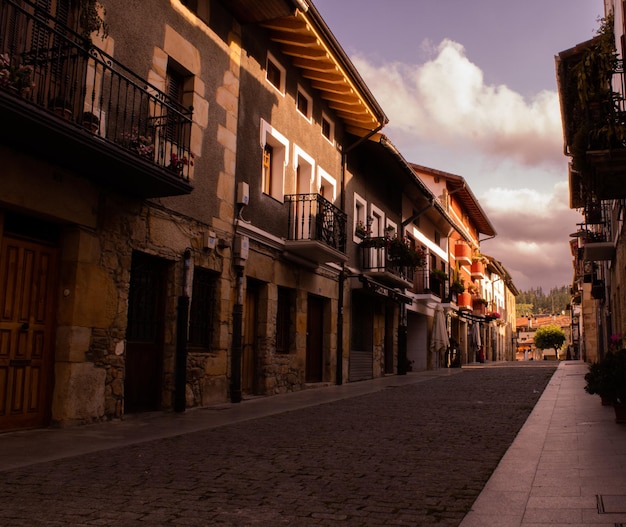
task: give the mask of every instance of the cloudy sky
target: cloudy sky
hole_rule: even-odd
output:
[[[582,216],[568,207],[567,160],[563,153],[563,144],[554,55],[594,36],[604,9],[601,0],[312,0],[391,121],[383,131],[410,162],[463,176],[498,232],[498,236],[481,244],[482,251],[502,261],[520,290],[541,286],[544,290],[572,283],[572,265],[568,242]]]

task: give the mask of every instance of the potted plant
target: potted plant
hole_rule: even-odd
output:
[[[486,299],[478,297],[473,298],[473,309],[476,315],[477,314],[485,314],[486,308],[488,302]]]
[[[587,393],[600,395],[603,400],[603,404],[612,404],[615,410],[616,420],[617,423],[626,423],[626,348],[615,352],[609,351],[602,360],[589,366],[589,371],[585,376],[586,385],[584,389]]]
[[[438,281],[443,283],[448,277],[446,273],[443,270],[434,268],[436,269],[431,270],[433,278]]]
[[[456,278],[452,283],[450,287],[452,292],[459,294],[463,293],[465,290],[465,286],[463,280]]]
[[[586,384],[584,388],[586,392],[592,395],[599,394],[603,406],[611,405],[610,397],[608,395],[608,389],[606,383],[607,368],[602,362],[594,362],[589,365],[589,370],[584,377]]]
[[[355,236],[359,237],[359,238],[363,239],[367,237],[371,234],[371,232],[367,226],[366,226],[362,220],[360,220],[356,223],[355,230]]]
[[[398,265],[412,267],[423,267],[425,264],[425,253],[420,249],[412,247],[408,238],[400,238],[395,236],[392,238],[385,238],[386,242],[388,258]]]
[[[79,25],[83,35],[86,39],[90,40],[93,33],[99,34],[103,41],[108,35],[108,24],[105,23],[104,18],[106,14],[106,10],[102,4],[96,0],[80,0],[79,11]]]
[[[180,156],[176,153],[172,152],[170,156],[170,165],[167,165],[169,169],[175,172],[179,175],[182,175],[185,166],[193,166],[193,161],[194,155],[190,153],[190,159],[185,156]]]
[[[91,112],[88,111],[83,113],[82,120],[82,124],[85,129],[90,131],[93,133],[98,133],[100,120],[98,116]]]
[[[9,54],[0,54],[0,87],[5,88],[21,96],[27,95],[34,86],[32,80],[33,70],[31,66],[21,65],[11,65],[11,60]]]
[[[50,108],[58,115],[66,119],[67,120],[71,120],[73,113],[72,104],[66,97],[62,96],[56,96],[49,101],[48,106]]]
[[[121,137],[118,142],[124,147],[134,152],[140,156],[148,158],[153,160],[154,156],[154,142],[151,136],[140,134],[137,127],[133,127],[130,132],[126,131],[122,132]]]

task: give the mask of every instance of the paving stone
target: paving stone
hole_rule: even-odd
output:
[[[0,472],[0,525],[37,527],[41,525],[141,527],[180,526],[201,527],[357,526],[406,525],[458,527],[545,388],[553,368],[504,367],[467,369],[454,375],[435,377],[427,381],[215,428]]]

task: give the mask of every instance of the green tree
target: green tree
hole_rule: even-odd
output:
[[[533,305],[529,303],[516,303],[516,313],[517,317],[528,317],[532,316],[533,312]]]
[[[540,349],[554,349],[558,361],[558,351],[566,339],[565,333],[559,326],[552,324],[540,328],[535,332],[534,339],[535,346]]]

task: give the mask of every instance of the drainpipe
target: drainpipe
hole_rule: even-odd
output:
[[[343,381],[343,334],[344,312],[344,290],[346,278],[345,263],[342,261],[338,282],[338,298],[336,360],[336,385],[342,385]],[[341,151],[340,200],[340,209],[345,213],[345,176],[347,161],[347,154],[353,149],[380,131],[386,123],[383,123],[363,137],[360,138],[346,149]]]
[[[191,251],[188,249],[184,251],[183,260],[182,293],[178,298],[177,309],[177,332],[176,347],[175,370],[175,387],[174,410],[177,412],[184,412],[186,407],[186,381],[187,359],[187,347],[189,316],[189,297],[187,291],[191,265]]]
[[[243,346],[242,342],[243,304],[243,273],[244,269],[243,265],[235,265],[236,274],[237,294],[236,302],[233,307],[233,329],[231,353],[231,373],[230,396],[231,402],[239,404],[242,400],[241,382],[242,366],[242,352]]]

